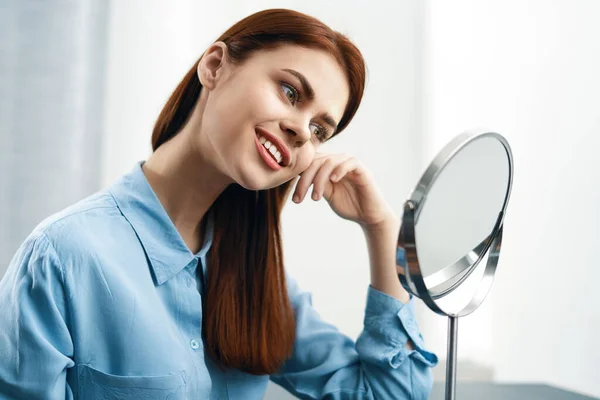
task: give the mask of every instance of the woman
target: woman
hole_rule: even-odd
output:
[[[21,245],[0,285],[0,397],[24,399],[189,399],[261,399],[269,378],[297,396],[308,399],[386,398],[426,399],[437,357],[424,349],[409,296],[397,280],[394,256],[398,222],[365,168],[353,157],[318,153],[319,145],[341,132],[354,116],[363,94],[365,71],[362,55],[347,38],[308,16],[288,10],[269,10],[252,15],[234,25],[209,47],[180,83],[161,112],[152,135],[153,154],[110,187],[43,221]],[[364,329],[356,343],[319,318],[307,295],[284,271],[279,221],[281,209],[298,176],[292,200],[302,203],[311,185],[313,200],[324,198],[339,216],[357,222],[364,230],[370,256],[371,270]]]

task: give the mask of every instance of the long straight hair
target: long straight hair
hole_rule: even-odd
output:
[[[269,190],[250,191],[236,184],[229,185],[208,210],[214,219],[213,246],[208,257],[206,290],[203,300],[203,322],[202,331],[207,352],[221,367],[239,369],[256,375],[273,374],[292,354],[295,337],[295,319],[287,291],[281,240],[280,213],[291,188],[291,181]],[[365,82],[365,65],[361,53],[346,36],[334,31],[315,18],[291,10],[274,9],[258,12],[236,23],[216,40],[226,43],[229,60],[239,65],[256,51],[273,49],[290,43],[326,51],[334,57],[346,73],[350,89],[349,101],[336,131],[336,135],[344,129],[354,116],[362,98]],[[180,131],[192,113],[202,89],[197,73],[198,60],[181,81],[164,106],[154,126],[152,137],[153,151]]]

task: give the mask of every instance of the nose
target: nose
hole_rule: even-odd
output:
[[[281,121],[280,126],[281,130],[287,133],[290,138],[288,140],[292,141],[295,147],[300,147],[305,143],[310,140],[310,134],[309,124],[302,122],[302,118],[298,118],[297,121],[289,120],[285,120]]]

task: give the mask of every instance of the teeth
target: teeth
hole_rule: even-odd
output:
[[[276,159],[279,164],[281,164],[282,160],[282,156],[281,154],[275,145],[270,142],[265,138],[261,136],[259,136],[259,141]]]

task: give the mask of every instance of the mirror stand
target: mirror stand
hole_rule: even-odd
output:
[[[445,400],[455,400],[456,396],[456,387],[457,365],[457,354],[458,316],[450,315],[448,318],[448,332],[446,378],[446,383]]]
[[[475,311],[486,297],[492,285],[500,254],[503,232],[503,222],[510,195],[514,170],[511,148],[505,138],[494,132],[479,130],[466,132],[456,137],[445,146],[432,161],[405,202],[397,245],[396,258],[398,277],[403,287],[410,293],[423,301],[436,314],[448,317],[445,400],[456,399],[458,319]],[[461,287],[475,270],[482,273],[481,278],[471,281],[477,283],[470,299],[462,309],[444,310],[437,302]],[[470,289],[462,294],[471,295]]]

